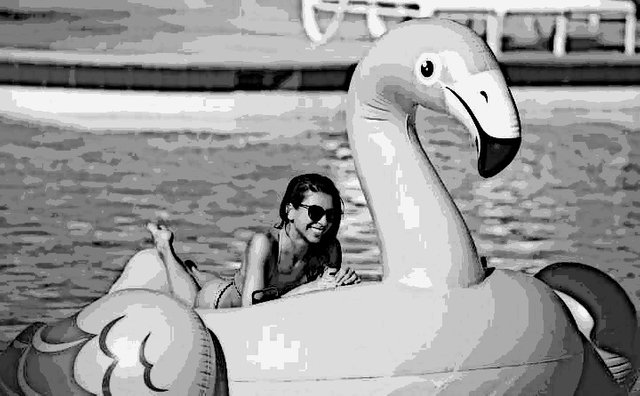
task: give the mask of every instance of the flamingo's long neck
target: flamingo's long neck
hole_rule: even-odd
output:
[[[361,181],[381,242],[384,283],[392,285],[403,284],[420,288],[468,286],[479,283],[485,277],[475,246],[468,229],[459,211],[432,164],[420,145],[414,130],[407,127],[407,113],[376,95],[364,97],[351,93],[349,97],[348,123],[350,142]]]

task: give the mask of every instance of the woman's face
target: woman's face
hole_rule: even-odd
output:
[[[317,207],[321,208],[326,212],[335,213],[331,196],[328,194],[320,192],[307,192],[301,204],[297,209],[292,207],[289,214],[289,218],[299,235],[303,237],[308,243],[320,243],[322,236],[332,227],[332,216],[326,214],[314,221],[309,212],[313,215],[313,212],[320,212]]]

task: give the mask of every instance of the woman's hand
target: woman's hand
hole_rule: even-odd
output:
[[[341,286],[355,284],[362,282],[360,278],[357,274],[351,267],[342,267],[335,275],[335,281],[337,286]]]

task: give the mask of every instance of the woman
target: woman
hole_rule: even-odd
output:
[[[266,300],[281,296],[294,289],[299,293],[318,289],[359,283],[360,279],[353,269],[341,265],[341,247],[336,237],[340,224],[342,202],[338,190],[329,178],[316,174],[305,174],[293,178],[289,183],[279,209],[280,223],[266,232],[255,234],[247,245],[241,267],[231,280],[224,280],[214,275],[202,273],[192,264],[184,264],[177,256],[173,248],[173,233],[165,227],[149,224],[147,228],[152,234],[156,248],[139,252],[128,262],[122,274],[112,287],[109,292],[127,288],[150,288],[170,293],[190,306],[204,308],[226,308],[252,305],[255,300]]]

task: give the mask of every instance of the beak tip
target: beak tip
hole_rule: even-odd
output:
[[[492,141],[482,145],[480,151],[480,155],[478,159],[478,171],[481,177],[488,178],[495,176],[507,167],[515,157],[519,149],[521,141],[520,137],[515,138],[499,139],[492,139]]]
[[[480,166],[478,170],[479,172],[479,174],[481,177],[486,179],[494,176],[499,172],[491,172],[485,169],[482,169]]]

